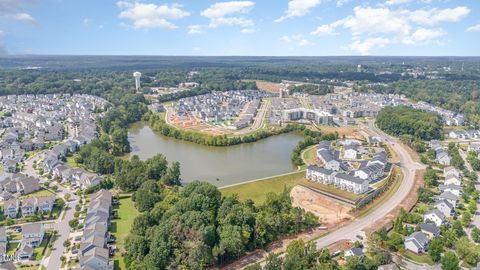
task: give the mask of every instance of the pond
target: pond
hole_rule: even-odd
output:
[[[181,167],[182,179],[186,182],[197,180],[207,181],[220,187],[246,181],[290,172],[295,169],[291,161],[291,154],[293,149],[303,137],[292,133],[275,136],[252,143],[225,147],[217,147],[205,146],[164,136],[153,131],[146,123],[138,122],[131,126],[129,130],[129,140],[133,150],[129,155],[138,155],[143,161],[159,153],[163,154],[169,162],[180,161]]]

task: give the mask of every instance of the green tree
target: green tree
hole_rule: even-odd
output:
[[[441,260],[442,268],[444,270],[456,270],[460,269],[459,264],[459,260],[455,253],[452,251],[447,251]]]
[[[476,227],[475,226],[472,230],[471,235],[472,239],[477,243],[479,243],[480,241],[480,229]]]
[[[428,252],[429,255],[434,262],[439,262],[441,258],[441,254],[443,250],[444,243],[443,243],[441,238],[437,237],[436,237],[429,243]]]

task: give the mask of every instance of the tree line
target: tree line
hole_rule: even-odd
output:
[[[436,114],[405,106],[390,107],[390,106],[382,109],[379,113],[376,119],[376,125],[385,132],[391,135],[397,136],[406,135],[410,135],[418,139],[425,140],[440,139],[442,135],[443,124],[440,116]]]
[[[196,131],[180,129],[172,126],[167,123],[160,114],[150,113],[152,114],[146,114],[144,118],[148,121],[149,126],[155,131],[159,132],[165,136],[209,146],[228,146],[253,142],[273,136],[285,133],[296,132],[304,133],[307,129],[304,125],[298,124],[288,124],[282,127],[278,128],[263,129],[250,134],[239,136],[217,135],[212,135]]]

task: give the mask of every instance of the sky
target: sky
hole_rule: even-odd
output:
[[[225,55],[274,56],[408,55],[415,56],[480,56],[480,0],[377,0],[373,1],[347,0],[263,0],[241,1],[179,0],[175,1],[149,0],[0,0],[0,54],[114,55],[182,55],[221,56]]]

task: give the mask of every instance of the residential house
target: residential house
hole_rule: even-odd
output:
[[[329,150],[325,149],[320,149],[318,150],[317,151],[317,156],[322,162],[325,168],[331,170],[335,171],[339,171],[340,169],[340,162],[337,160],[335,158],[331,152]]]
[[[25,244],[22,244],[19,249],[16,253],[17,257],[22,260],[29,260],[33,257],[34,249],[33,247]]]
[[[454,175],[455,177],[460,178],[460,173],[456,168],[452,166],[448,166],[443,169],[444,176],[445,178],[450,175]]]
[[[460,196],[462,193],[462,187],[459,185],[452,184],[449,184],[445,185],[439,185],[439,187],[440,191],[444,192],[447,191],[457,196]]]
[[[459,201],[458,196],[448,191],[446,191],[437,197],[438,200],[443,200],[443,199],[448,201],[453,207],[456,207]]]
[[[440,164],[447,166],[449,166],[451,162],[451,158],[445,150],[446,149],[441,148],[437,148],[436,151],[436,157],[435,161]]]
[[[428,239],[426,235],[422,232],[417,231],[406,237],[404,243],[406,249],[418,254],[423,253],[425,253],[428,249],[429,240]]]
[[[40,245],[43,239],[44,235],[44,225],[41,223],[30,223],[22,225],[22,238],[21,243],[32,247],[36,247]]]
[[[446,222],[446,218],[444,214],[440,211],[437,209],[433,209],[425,213],[423,217],[425,222],[430,222],[434,223],[437,227],[439,227]]]
[[[449,218],[453,216],[455,214],[454,207],[449,201],[445,200],[439,200],[434,203],[434,207],[440,211],[444,216]]]
[[[449,174],[445,177],[444,184],[445,185],[453,185],[460,186],[461,184],[461,178],[453,174]]]
[[[4,216],[11,218],[16,218],[18,214],[19,210],[19,200],[15,198],[14,198],[4,202]]]
[[[37,205],[37,201],[35,197],[28,197],[30,198],[23,199],[21,202],[21,210],[22,216],[26,217],[27,216],[31,216],[35,214],[36,213]]]
[[[55,200],[55,196],[53,195],[49,196],[42,196],[36,197],[38,212],[44,214],[50,213],[53,209],[54,204]]]
[[[361,262],[363,260],[365,256],[362,248],[358,248],[354,247],[353,248],[346,250],[344,254],[344,258],[347,259],[350,257],[354,256],[359,258]]]
[[[421,223],[420,226],[421,231],[426,235],[429,240],[430,240],[439,235],[440,235],[440,230],[438,226],[437,226],[433,223]]]
[[[99,247],[94,247],[86,252],[84,255],[79,256],[79,263],[83,270],[84,269],[107,270],[113,270],[113,262],[109,258],[109,250],[105,248]]]

